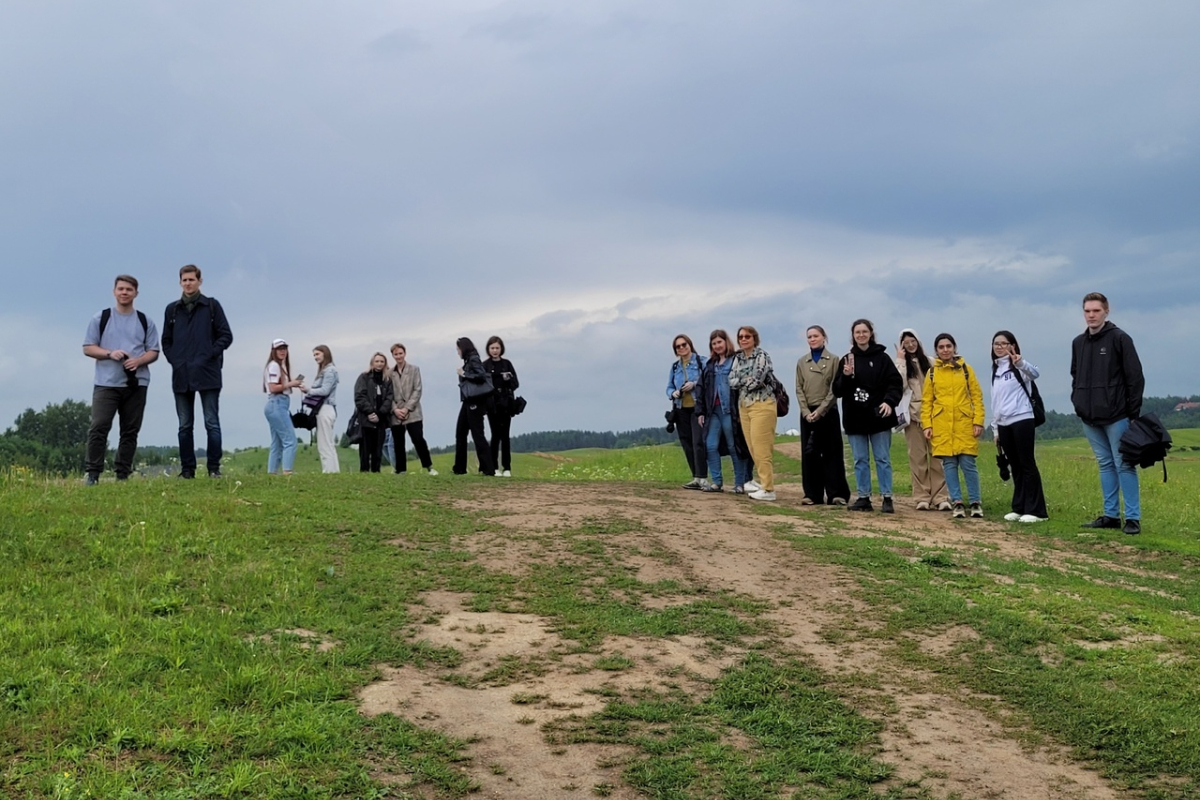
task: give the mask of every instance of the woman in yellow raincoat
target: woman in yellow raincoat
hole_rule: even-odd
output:
[[[941,333],[935,339],[936,360],[926,376],[923,391],[921,422],[925,437],[930,441],[933,455],[941,459],[954,517],[966,517],[959,474],[960,467],[966,484],[971,517],[983,517],[979,476],[976,464],[979,438],[983,431],[985,413],[981,389],[974,372],[957,353],[957,343],[949,333]]]

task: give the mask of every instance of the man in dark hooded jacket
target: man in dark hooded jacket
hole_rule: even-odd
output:
[[[1125,463],[1119,452],[1120,439],[1132,420],[1140,417],[1145,383],[1141,363],[1130,336],[1108,320],[1109,302],[1103,294],[1096,292],[1084,296],[1083,309],[1087,330],[1073,340],[1071,365],[1073,406],[1084,425],[1085,434],[1098,461],[1104,504],[1103,514],[1082,527],[1095,528],[1121,528],[1125,534],[1140,534],[1140,491],[1136,467]],[[1119,500],[1124,497],[1125,522],[1122,529]]]
[[[202,281],[200,268],[188,264],[180,269],[181,298],[167,305],[161,337],[162,350],[173,370],[172,383],[179,425],[178,436],[181,469],[180,478],[194,478],[196,467],[193,433],[195,396],[199,393],[207,435],[207,469],[210,477],[220,477],[222,446],[219,416],[219,395],[222,385],[223,352],[232,344],[232,332],[222,307],[216,299],[205,296],[199,291]]]

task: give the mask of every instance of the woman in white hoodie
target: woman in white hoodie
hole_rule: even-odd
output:
[[[1016,338],[1010,331],[1002,330],[994,335],[992,342],[992,358],[991,405],[993,413],[992,425],[995,441],[1008,459],[1014,484],[1012,511],[1004,516],[1006,520],[1028,523],[1045,520],[1048,516],[1041,478],[1035,459],[1035,425],[1032,399],[1033,381],[1040,376],[1038,369],[1023,358]]]

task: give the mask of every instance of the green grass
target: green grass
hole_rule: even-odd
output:
[[[753,643],[752,652],[700,693],[671,689],[613,692],[601,713],[552,725],[546,735],[560,741],[620,742],[633,748],[624,779],[650,797],[813,797],[924,797],[921,785],[879,787],[891,768],[878,760],[878,723],[851,711],[852,688],[773,645],[759,605],[716,586],[679,581],[643,582],[625,561],[632,553],[616,539],[643,524],[618,512],[557,530],[564,557],[542,558],[518,576],[488,569],[465,546],[492,524],[452,506],[486,481],[449,476],[450,456],[434,458],[443,476],[320,476],[314,448],[301,448],[293,479],[266,477],[263,449],[231,454],[225,481],[139,480],[90,488],[11,470],[0,476],[0,791],[12,798],[350,798],[469,795],[476,788],[461,769],[469,746],[396,716],[360,716],[354,692],[375,677],[376,664],[416,665],[459,685],[509,685],[553,666],[536,658],[502,658],[480,677],[460,672],[462,653],[413,640],[405,633],[424,594],[437,588],[467,594],[471,608],[542,615],[594,671],[621,673],[635,664],[603,646],[607,636],[697,636],[717,647]],[[929,670],[952,692],[963,686],[1017,714],[1004,717],[1027,737],[1060,741],[1144,798],[1200,798],[1200,512],[1200,431],[1179,431],[1166,485],[1155,470],[1142,473],[1144,535],[1083,531],[1077,524],[1099,512],[1099,482],[1087,443],[1067,439],[1038,447],[1052,519],[1036,526],[1002,525],[1028,545],[1029,557],[1006,557],[990,547],[922,548],[902,530],[873,537],[847,536],[845,516],[783,507],[759,510],[778,517],[801,516],[820,528],[819,535],[794,536],[783,523],[770,528],[808,555],[849,569],[876,625],[849,618],[836,639],[879,638],[899,662]],[[514,455],[513,493],[528,481],[636,481],[641,486],[668,487],[689,477],[679,446]],[[1009,487],[999,483],[987,443],[981,456],[985,505],[994,521],[1006,507]],[[976,632],[939,656],[915,646],[919,637],[964,625]],[[896,437],[897,495],[908,489],[903,443]],[[310,630],[337,645],[320,651],[292,629]],[[798,461],[777,461],[782,479],[798,479]],[[407,777],[399,787],[380,784],[376,770]],[[737,731],[751,747],[732,747],[728,732]],[[342,450],[344,468],[356,468],[356,453]],[[536,704],[543,698],[521,694],[513,702]]]

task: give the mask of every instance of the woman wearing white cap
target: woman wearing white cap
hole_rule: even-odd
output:
[[[292,380],[290,376],[290,363],[288,345],[284,339],[275,339],[272,343],[268,360],[264,369],[263,387],[268,396],[264,412],[270,429],[271,439],[267,470],[270,475],[282,470],[284,476],[292,473],[296,451],[297,441],[290,415],[290,390],[301,385],[302,380]]]

